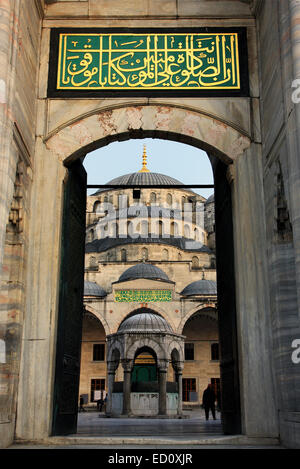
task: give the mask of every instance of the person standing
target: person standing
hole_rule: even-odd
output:
[[[80,397],[80,403],[79,412],[83,411],[84,413],[85,411],[85,410],[83,406],[84,402],[84,399],[82,395]]]
[[[209,418],[209,411],[210,409],[214,420],[216,420],[215,411],[215,403],[216,397],[211,385],[209,383],[203,394],[203,400],[202,400],[205,411],[206,420],[210,419]]]

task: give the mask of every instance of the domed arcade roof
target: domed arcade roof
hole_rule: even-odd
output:
[[[159,268],[151,264],[145,263],[139,263],[129,268],[123,272],[119,278],[119,281],[125,281],[142,278],[143,279],[151,279],[158,280],[169,281],[169,279],[165,272],[164,272]]]
[[[107,292],[99,285],[96,282],[84,281],[84,296],[92,296],[102,298],[106,296],[107,296]]]
[[[118,332],[166,332],[171,333],[173,332],[171,327],[166,320],[154,312],[144,309],[145,310],[132,316],[124,320],[119,327]]]
[[[189,284],[182,290],[181,295],[185,296],[202,295],[217,295],[217,285],[215,281],[203,279],[191,283]]]

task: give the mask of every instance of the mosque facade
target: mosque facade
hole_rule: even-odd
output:
[[[130,317],[136,318],[141,314],[153,314],[167,322],[170,333],[182,336],[182,384],[181,395],[183,407],[201,405],[203,391],[210,382],[218,396],[220,388],[217,298],[214,233],[214,195],[207,199],[187,188],[171,188],[182,183],[170,177],[150,171],[147,167],[146,152],[144,147],[142,170],[110,180],[107,185],[120,185],[120,188],[103,188],[88,197],[87,212],[84,305],[84,312],[81,359],[80,392],[88,406],[94,406],[101,395],[105,396],[108,391],[108,376],[111,336],[118,334]],[[155,351],[148,347],[146,351],[134,356],[131,371],[132,389],[144,380],[151,391],[159,373],[153,369]],[[115,388],[123,392],[124,372],[121,358],[115,372]],[[170,355],[167,359],[167,383],[176,382],[176,371]],[[136,350],[143,350],[143,340],[147,342],[145,336]],[[164,189],[159,185],[170,186]],[[136,184],[138,189],[131,188]]]

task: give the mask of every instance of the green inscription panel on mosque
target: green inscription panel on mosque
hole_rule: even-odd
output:
[[[140,303],[159,302],[168,302],[172,301],[172,290],[116,290],[115,293],[115,302],[136,302]]]
[[[213,32],[209,27],[204,30],[185,32],[175,30],[168,32],[117,32],[106,33],[93,30],[89,32],[56,32],[57,65],[56,84],[56,90],[87,90],[91,91],[130,90],[240,90],[241,86],[240,60],[241,56],[239,32],[227,30],[220,32]]]

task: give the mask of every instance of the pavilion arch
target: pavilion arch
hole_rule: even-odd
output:
[[[126,353],[126,358],[130,360],[134,360],[135,356],[137,350],[141,348],[146,347],[153,350],[155,353],[158,361],[161,360],[167,360],[168,356],[166,355],[164,350],[160,344],[154,340],[150,338],[144,338],[142,342],[138,339],[133,343]]]
[[[197,314],[204,314],[208,315],[213,319],[217,320],[218,318],[217,310],[214,306],[207,304],[206,304],[199,307],[199,305],[187,313],[182,319],[178,327],[176,332],[181,335],[186,324],[190,318]],[[209,310],[214,313],[209,314]]]
[[[114,362],[116,357],[116,351],[118,352],[119,356],[119,360],[120,362],[120,358],[123,356],[124,352],[123,346],[121,342],[117,340],[113,342],[115,343],[111,349],[109,349],[107,359],[106,358],[107,363]]]
[[[250,146],[250,139],[246,132],[237,130],[229,123],[225,123],[200,112],[193,111],[187,108],[164,105],[134,106],[129,106],[106,110],[81,117],[65,124],[47,135],[44,140],[48,149],[52,151],[62,161],[67,165],[84,156],[89,152],[115,141],[127,140],[131,138],[142,138],[151,137],[177,141],[195,146],[215,155],[220,158],[227,164],[233,161]]]
[[[184,360],[184,350],[182,346],[182,344],[177,341],[172,341],[169,345],[168,351],[168,355],[173,358],[174,354],[172,357],[173,352],[175,351],[177,358],[178,361],[183,362]]]

